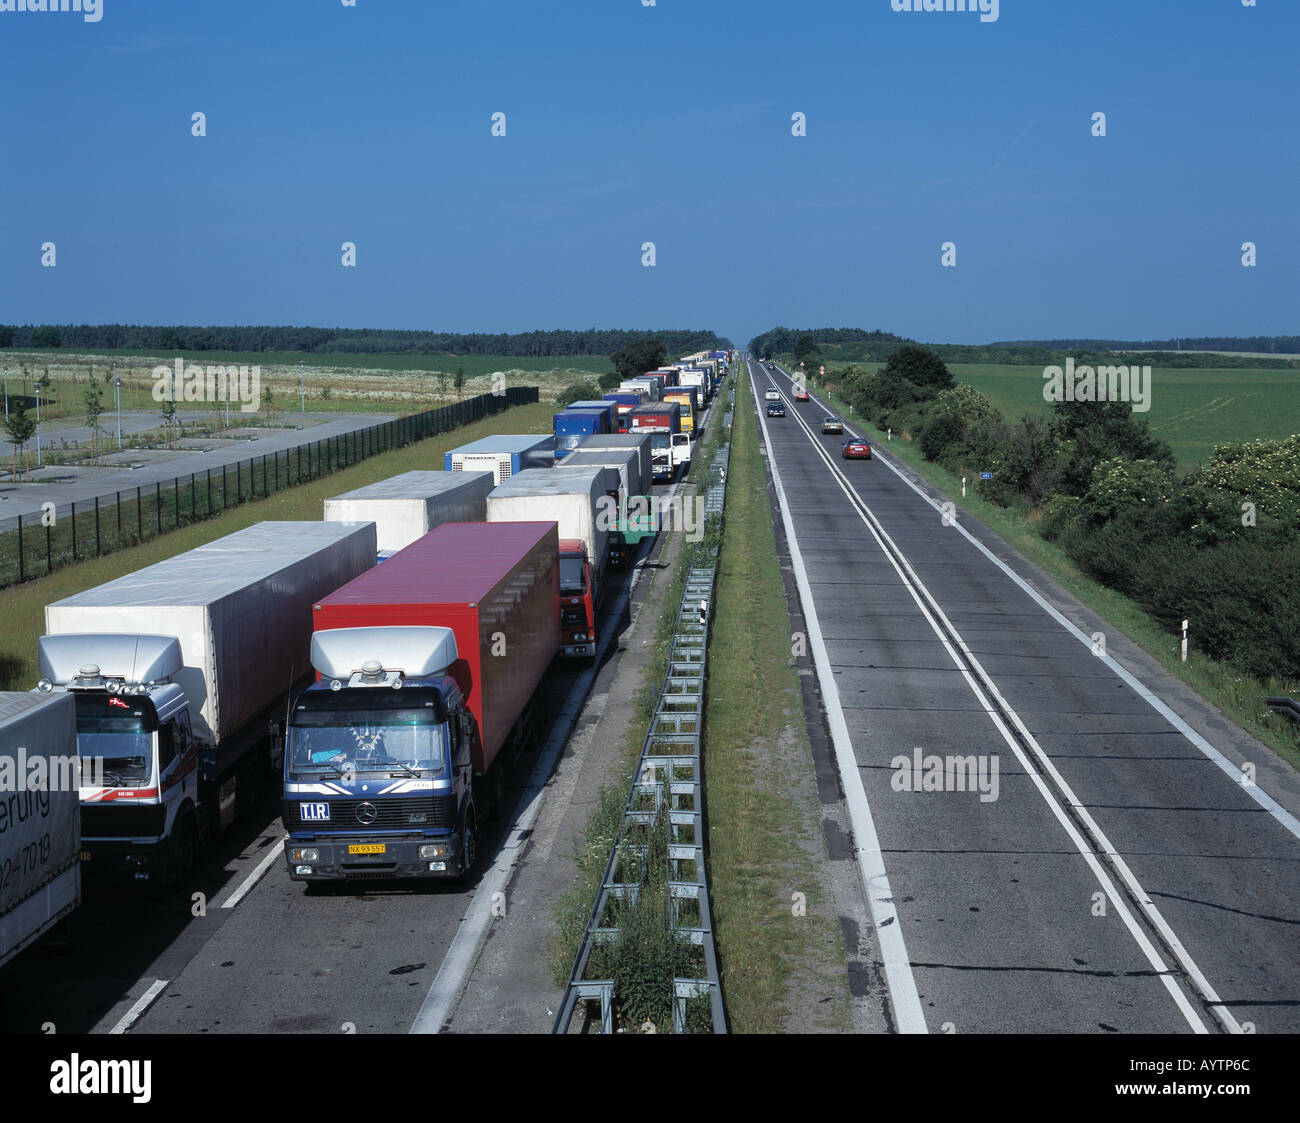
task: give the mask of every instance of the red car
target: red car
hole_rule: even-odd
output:
[[[805,402],[810,401],[810,395],[806,389],[796,388],[794,395],[794,401]]]
[[[844,441],[842,456],[845,460],[853,458],[871,460],[871,448],[865,440],[858,438],[852,438]]]

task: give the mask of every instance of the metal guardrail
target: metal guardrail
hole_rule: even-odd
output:
[[[551,1032],[567,1034],[580,1001],[600,1002],[600,1033],[614,1033],[613,1015],[617,978],[586,978],[594,949],[621,938],[615,922],[621,905],[638,903],[648,876],[652,834],[658,825],[666,825],[665,868],[670,930],[675,939],[701,949],[704,968],[702,977],[673,977],[671,1003],[674,1033],[688,1031],[688,1001],[708,997],[711,1032],[727,1033],[711,916],[704,850],[703,775],[701,753],[708,642],[717,565],[715,549],[711,563],[692,566],[687,573],[665,677],[643,745],[635,779],[629,789],[622,820]],[[716,448],[711,465],[720,479],[706,490],[705,519],[722,519],[730,445],[729,439]]]
[[[1266,704],[1275,711],[1293,722],[1300,723],[1300,704],[1288,697],[1276,696],[1265,697]]]

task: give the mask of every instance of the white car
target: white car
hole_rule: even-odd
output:
[[[770,401],[781,401],[781,394],[776,388],[768,388],[765,393],[765,400]]]

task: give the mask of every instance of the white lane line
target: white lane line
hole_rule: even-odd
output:
[[[264,857],[239,886],[220,907],[229,909],[235,907],[239,902],[256,884],[275,860],[285,854],[283,844],[289,835],[284,834],[270,847]]]
[[[1105,651],[1094,656],[1110,669],[1226,775],[1288,832],[1300,840],[1300,820],[1261,788],[1242,767],[1236,765],[1186,722],[1134,675]],[[1094,646],[1093,640],[1045,599],[1042,595],[976,537],[956,521],[953,526],[1067,632],[1091,650]],[[889,458],[885,457],[880,461],[936,511],[942,512],[942,506],[906,476]],[[824,408],[830,408],[817,399]]]
[[[1079,815],[1092,842],[1088,846],[1071,826],[1067,831],[1115,905],[1134,937],[1195,1032],[1204,1034],[1207,1030],[1171,977],[1153,945],[1138,928],[1093,854],[1094,847],[1105,854],[1140,905],[1149,922],[1158,930],[1182,967],[1229,1033],[1242,1033],[1240,1025],[1222,1003],[1210,983],[1114,847],[995,684],[898,547],[876,517],[861,496],[826,453],[802,418],[796,420],[852,505],[862,508],[857,512],[969,686],[1062,824],[1068,822],[1064,810],[1022,753],[1020,747],[958,658],[935,619],[942,620],[975,673],[1026,741],[1043,768],[1051,775],[1071,808]],[[884,546],[887,541],[903,565]],[[923,603],[919,594],[923,593],[930,606]]]
[[[170,980],[155,980],[142,996],[138,999],[109,1032],[111,1036],[125,1034],[168,984]]]
[[[810,585],[775,455],[768,457],[812,649],[852,828],[860,874],[882,954],[885,978],[898,1029],[903,1033],[928,1034],[926,1023],[880,845],[838,693]],[[764,414],[758,407],[758,390],[751,367],[749,373],[759,422],[769,451],[771,444]]]

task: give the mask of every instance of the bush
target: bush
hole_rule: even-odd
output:
[[[932,413],[928,420],[923,423],[918,434],[918,443],[923,456],[930,461],[935,461],[950,446],[957,446],[958,455],[964,451],[965,423],[956,411],[941,409]]]
[[[616,371],[603,374],[599,377],[598,382],[599,388],[604,391],[616,390],[623,378]]]
[[[597,400],[600,396],[601,392],[596,385],[586,380],[570,386],[560,393],[556,400],[557,407],[565,408],[575,401],[584,400]]]

